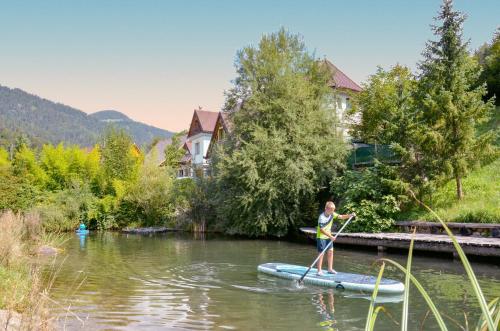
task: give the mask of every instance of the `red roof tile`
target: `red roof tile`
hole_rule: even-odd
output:
[[[329,61],[326,59],[323,61],[327,67],[333,74],[329,82],[329,86],[336,88],[341,88],[348,89],[354,91],[359,92],[363,89],[339,69]]]
[[[218,112],[214,112],[201,110],[194,110],[197,115],[201,125],[204,132],[213,132],[217,120],[218,114]]]
[[[201,110],[195,110],[193,116],[188,134],[188,138],[200,132],[208,133],[212,133],[215,127],[218,116],[218,112],[214,112]]]

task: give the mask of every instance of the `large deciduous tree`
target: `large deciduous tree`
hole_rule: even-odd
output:
[[[408,131],[414,126],[415,116],[415,111],[413,95],[415,90],[416,82],[415,78],[409,68],[400,65],[396,65],[387,71],[379,67],[376,73],[370,76],[362,91],[354,98],[353,106],[350,112],[355,115],[361,115],[359,121],[353,125],[354,135],[366,143],[387,144],[397,142],[403,145],[409,138]]]
[[[396,65],[388,70],[379,68],[375,74],[371,75],[361,91],[354,99],[351,115],[359,116],[359,121],[353,125],[353,135],[367,143],[389,145],[397,154],[400,161],[399,171],[400,187],[410,185],[421,196],[431,192],[433,183],[429,181],[431,170],[423,155],[421,145],[421,132],[425,132],[425,126],[422,121],[422,114],[416,109],[415,93],[417,81],[409,68],[400,65]]]
[[[125,131],[111,127],[105,133],[101,145],[101,150],[102,166],[105,178],[109,187],[119,185],[117,181],[129,181],[135,179],[137,176],[140,160],[134,153],[133,142],[131,138]],[[115,186],[113,190],[118,190]]]
[[[214,158],[214,175],[218,189],[216,195],[218,215],[225,221],[229,232],[253,235],[284,235],[293,227],[317,217],[318,206],[316,198],[319,191],[326,188],[330,180],[342,166],[346,151],[342,138],[335,128],[335,112],[326,108],[331,96],[327,83],[330,73],[306,49],[300,37],[282,29],[278,32],[263,36],[257,47],[246,47],[238,52],[236,61],[237,73],[233,88],[228,92],[226,106],[227,110],[234,109],[236,104],[240,104],[239,110],[231,113],[232,131],[225,143],[225,147]]]
[[[478,51],[476,55],[483,70],[480,76],[480,83],[486,83],[488,92],[486,95],[486,99],[496,96],[495,102],[497,106],[500,106],[500,28],[498,28],[490,45],[486,44]]]
[[[164,165],[176,170],[178,166],[186,151],[183,147],[184,142],[182,138],[186,134],[186,130],[181,132],[177,133],[171,137],[171,143],[165,147],[164,154],[165,160]]]
[[[441,23],[433,28],[434,34],[438,37],[436,41],[428,41],[424,54],[424,59],[419,66],[420,72],[418,100],[427,129],[422,132],[422,147],[427,156],[426,162],[430,163],[437,174],[454,178],[456,182],[457,199],[463,198],[462,179],[467,173],[469,168],[480,159],[482,155],[491,151],[490,141],[492,137],[488,134],[477,136],[475,128],[477,124],[487,120],[492,108],[492,101],[484,103],[482,99],[486,92],[485,85],[477,87],[476,83],[480,72],[478,65],[469,55],[467,50],[468,42],[463,42],[462,31],[462,25],[466,17],[453,9],[453,2],[449,0],[444,0],[437,18]]]

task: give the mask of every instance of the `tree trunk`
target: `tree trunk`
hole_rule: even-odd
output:
[[[455,175],[456,182],[457,198],[459,200],[461,200],[463,197],[463,193],[461,177],[459,175]]]

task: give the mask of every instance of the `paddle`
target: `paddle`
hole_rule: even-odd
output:
[[[355,217],[355,214],[353,214],[341,228],[330,242],[325,248],[317,257],[307,270],[298,281],[299,285],[303,283],[303,280],[308,273],[313,267],[317,262],[322,255],[328,250],[330,246],[337,237],[354,217]]]

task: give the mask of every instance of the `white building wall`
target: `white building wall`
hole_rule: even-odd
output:
[[[329,104],[329,108],[336,113],[336,116],[339,122],[339,129],[346,140],[350,140],[350,136],[348,135],[348,131],[350,123],[349,119],[346,113],[347,110],[351,108],[350,100],[350,96],[346,93],[341,91],[334,91],[333,98]]]
[[[188,138],[191,142],[192,156],[192,164],[195,165],[202,165],[206,163],[204,158],[207,152],[211,138],[211,134],[207,133],[200,133]],[[200,148],[199,147],[199,152],[197,155],[196,150],[196,144],[199,144]]]

